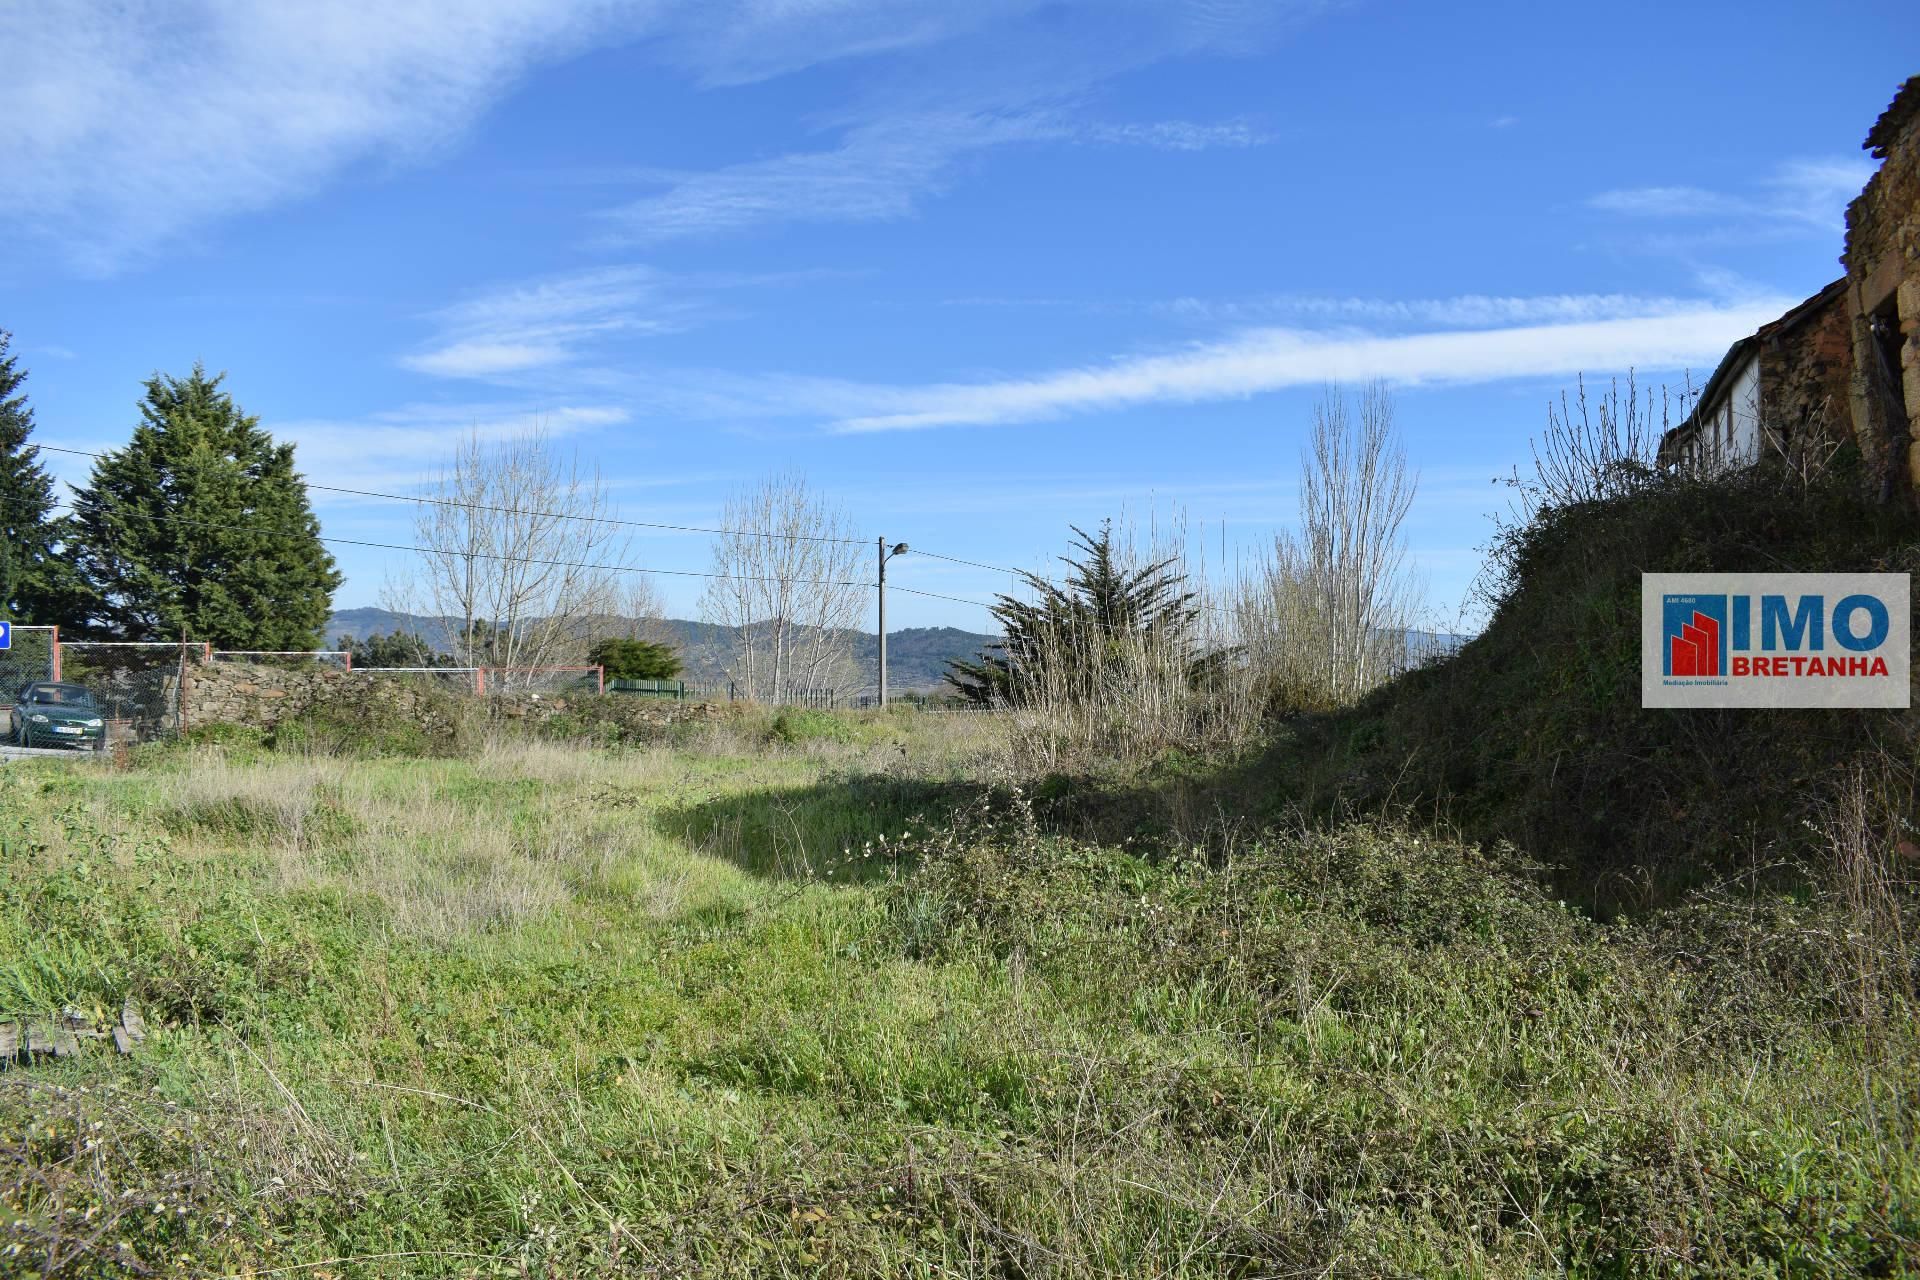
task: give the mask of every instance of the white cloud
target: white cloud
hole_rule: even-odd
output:
[[[265,207],[305,192],[359,159],[412,159],[456,138],[486,104],[532,63],[579,48],[620,5],[607,0],[338,0],[296,5],[236,0],[45,0],[0,7],[0,41],[8,70],[0,79],[0,163],[11,176],[0,188],[0,218],[54,237],[84,264],[101,270],[215,217]]]
[[[812,216],[893,217],[919,192],[937,188],[956,154],[1019,134],[992,118],[1067,98],[1119,69],[1202,48],[1231,49],[1325,1],[1297,0],[1278,6],[1246,0],[1105,0],[1072,6],[1082,30],[1064,33],[1048,0],[633,0],[315,0],[301,4],[235,0],[42,0],[0,6],[0,167],[0,224],[56,244],[81,268],[104,272],[224,217],[268,208],[315,190],[359,165],[415,162],[446,148],[531,69],[604,43],[645,37],[657,58],[707,84],[734,84],[829,61],[890,53],[903,62],[837,124],[850,128],[840,149],[689,176],[634,212],[667,233],[746,223],[776,213],[765,202],[791,193]],[[1170,125],[1158,145],[1181,145],[1183,133]]]
[[[1241,300],[1175,299],[1157,308],[1179,317],[1212,323],[1270,321],[1281,318],[1357,323],[1399,327],[1420,325],[1483,328],[1502,325],[1541,324],[1652,316],[1698,310],[1700,299],[1619,294],[1573,294],[1534,296],[1471,295],[1432,299],[1393,299],[1292,295]]]
[[[268,421],[263,424],[278,439],[296,443],[298,469],[314,482],[382,492],[427,481],[457,441],[472,433],[484,440],[500,440],[539,427],[558,440],[630,421],[628,409],[614,405],[416,404],[358,419]],[[352,496],[315,492],[315,503],[354,503]]]
[[[965,115],[924,115],[854,128],[835,149],[789,154],[700,173],[660,175],[669,189],[609,212],[626,237],[647,242],[738,230],[764,223],[790,221],[884,221],[908,215],[921,197],[942,190],[964,154],[997,145],[1056,136],[1053,127],[1037,120]]]
[[[779,222],[886,221],[911,215],[923,198],[944,192],[969,154],[1011,144],[1053,142],[1141,146],[1176,151],[1262,146],[1269,138],[1243,121],[1209,124],[1175,121],[1120,125],[1078,123],[1059,111],[1011,113],[927,112],[853,127],[834,148],[793,153],[697,173],[657,172],[638,176],[667,188],[607,212],[625,240],[649,242],[723,233]]]
[[[477,378],[523,371],[562,362],[568,358],[568,348],[556,343],[525,343],[477,341],[458,341],[424,352],[402,358],[400,364],[416,371],[446,377]]]
[[[1755,190],[1744,194],[1713,190],[1689,185],[1661,185],[1616,189],[1600,193],[1587,201],[1592,208],[1631,217],[1668,220],[1709,219],[1776,225],[1796,225],[1830,231],[1843,225],[1845,207],[1859,192],[1875,168],[1868,162],[1847,158],[1784,162],[1755,184]]]
[[[1271,136],[1244,121],[1230,121],[1210,124],[1176,120],[1118,125],[1089,125],[1083,131],[1083,135],[1093,142],[1143,146],[1162,150],[1195,151],[1224,148],[1235,149],[1264,145],[1272,140]]]
[[[1663,314],[1478,330],[1385,336],[1353,331],[1328,333],[1268,327],[1170,354],[1138,357],[1031,377],[975,384],[943,384],[917,388],[867,388],[867,408],[844,413],[833,426],[843,433],[1040,421],[1084,412],[1121,410],[1151,403],[1187,403],[1238,398],[1299,386],[1380,378],[1402,384],[1483,382],[1525,377],[1568,375],[1581,370],[1670,369],[1711,366],[1734,340],[1777,316],[1789,300],[1775,299],[1741,306],[1705,307]]]
[[[422,351],[401,358],[403,366],[437,376],[476,378],[523,372],[570,361],[591,339],[614,333],[658,334],[685,328],[700,310],[698,304],[675,294],[660,274],[644,266],[629,265],[594,269],[522,282],[478,294],[437,314],[442,332]]]

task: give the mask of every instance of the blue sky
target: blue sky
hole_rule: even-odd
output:
[[[1909,4],[1475,4],[794,0],[374,0],[293,6],[178,1],[0,5],[0,325],[15,332],[44,442],[99,449],[127,438],[142,377],[203,361],[298,452],[310,480],[391,490],[421,483],[458,433],[541,421],[610,479],[629,518],[712,524],[729,490],[788,466],[849,507],[860,530],[970,559],[1029,567],[1064,548],[1067,524],[1180,509],[1212,548],[1257,545],[1294,520],[1300,442],[1324,381],[1389,378],[1420,489],[1408,530],[1438,618],[1455,615],[1503,494],[1490,480],[1521,460],[1561,387],[1637,367],[1643,384],[1704,378],[1728,343],[1837,276],[1844,205],[1872,170],[1858,143],[1901,79],[1920,68],[1920,24]],[[326,534],[408,541],[406,508],[316,494]],[[1006,575],[907,556],[895,581],[974,599],[1008,587]],[[372,603],[405,557],[341,546],[341,607]],[[978,609],[904,595],[891,602],[890,625],[986,625]],[[635,540],[633,563],[705,569],[704,539],[664,534]],[[698,580],[660,578],[669,613],[694,614]]]

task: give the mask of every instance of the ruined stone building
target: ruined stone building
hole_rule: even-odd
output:
[[[1913,437],[1920,420],[1920,75],[1904,83],[1863,144],[1883,164],[1848,208],[1844,275],[1757,332],[1735,343],[1705,384],[1690,416],[1663,437],[1658,451],[1661,463],[1704,472],[1751,465],[1768,455],[1799,469],[1818,468],[1849,443],[1858,449],[1867,481],[1883,500],[1920,496],[1920,442]]]

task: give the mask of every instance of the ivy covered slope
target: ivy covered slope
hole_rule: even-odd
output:
[[[1877,710],[1643,710],[1640,705],[1640,581],[1642,572],[1915,570],[1920,567],[1920,533],[1911,516],[1860,499],[1847,476],[1798,487],[1762,473],[1709,482],[1667,478],[1623,496],[1550,510],[1497,540],[1486,580],[1494,609],[1485,631],[1455,657],[1390,684],[1353,711],[1293,725],[1275,750],[1235,782],[1256,804],[1361,810],[1402,806],[1452,824],[1479,841],[1507,840],[1553,867],[1564,891],[1609,910],[1646,908],[1729,870],[1774,866],[1792,876],[1820,846],[1816,821],[1850,776],[1864,769],[1875,788],[1907,787],[1920,760],[1920,713]]]

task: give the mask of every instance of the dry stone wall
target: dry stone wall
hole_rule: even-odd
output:
[[[429,675],[356,672],[321,666],[279,667],[234,663],[187,666],[181,683],[180,725],[187,730],[224,722],[270,730],[281,723],[316,711],[377,712],[382,718],[415,723],[432,733],[450,730],[461,699],[475,699],[488,717],[517,723],[574,713],[632,728],[720,717],[726,713],[726,704],[666,701],[627,695],[570,697],[526,692],[479,695],[450,691]]]
[[[352,703],[377,704],[400,718],[417,718],[428,714],[434,696],[421,684],[404,676],[356,673],[329,667],[275,667],[235,663],[220,663],[186,667],[181,686],[180,719],[183,730],[218,723],[231,723],[267,729],[322,705]]]

